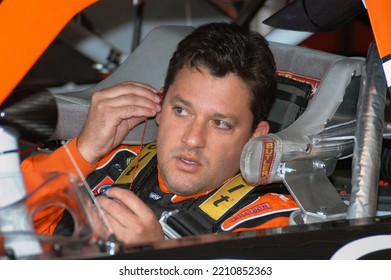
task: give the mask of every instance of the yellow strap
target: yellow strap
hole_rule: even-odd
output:
[[[252,190],[254,186],[246,183],[240,173],[230,180],[223,185],[220,189],[198,207],[212,219],[217,220],[221,217],[230,209],[235,206],[238,202]]]
[[[133,181],[145,166],[149,163],[156,153],[156,143],[151,143],[147,145],[146,145],[137,156],[128,166],[122,173],[118,178],[115,183],[116,184],[125,184],[132,183]]]

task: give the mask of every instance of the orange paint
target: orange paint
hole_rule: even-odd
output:
[[[1,63],[0,72],[0,105],[18,84],[66,24],[79,12],[88,6],[98,1],[96,0],[10,0],[0,2],[0,36],[1,44],[0,59]]]
[[[390,15],[391,7],[391,1],[387,0],[367,0],[365,1],[372,28],[380,57],[383,58],[391,54],[391,38],[390,33],[391,19]]]

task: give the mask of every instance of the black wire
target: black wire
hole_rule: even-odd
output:
[[[143,1],[139,1],[133,5],[134,11],[134,21],[133,34],[132,47],[131,51],[133,52],[139,44],[140,42],[140,38],[141,30],[143,15],[143,9],[144,5]]]
[[[380,175],[381,179],[388,180],[386,181],[391,181],[391,145],[390,147],[391,142],[389,141],[385,141],[383,144],[383,146],[381,158],[381,162]]]

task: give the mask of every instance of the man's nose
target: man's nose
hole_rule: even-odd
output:
[[[188,125],[186,130],[182,138],[182,142],[186,144],[189,148],[200,148],[205,146],[207,135],[207,124],[201,121],[194,121]]]

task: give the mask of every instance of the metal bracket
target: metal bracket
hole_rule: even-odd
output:
[[[293,197],[295,198],[302,212],[302,218],[304,223],[309,223],[346,218],[348,206],[343,201],[329,180],[326,173],[326,164],[325,164],[318,160],[304,160],[300,161],[297,161],[285,163],[285,170],[291,170],[282,175],[284,183]]]

